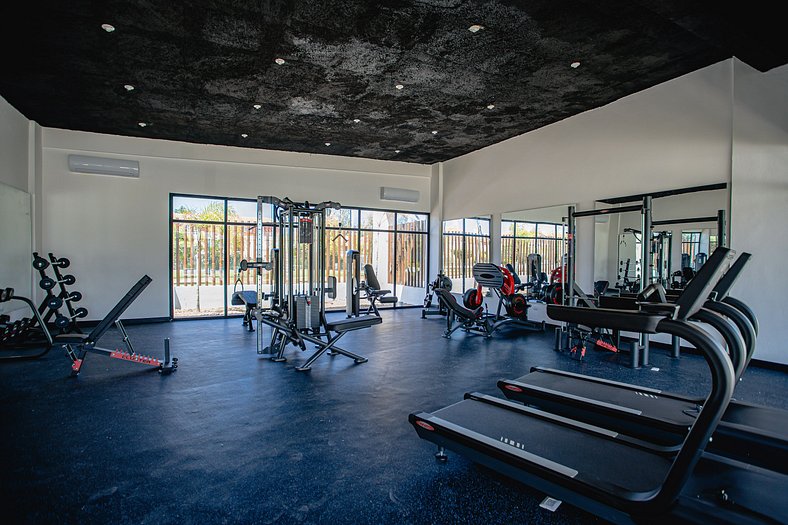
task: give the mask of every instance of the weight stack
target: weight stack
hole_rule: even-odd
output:
[[[296,303],[296,325],[297,329],[310,329],[317,330],[320,326],[320,308],[319,297],[316,295],[301,295],[295,297]]]

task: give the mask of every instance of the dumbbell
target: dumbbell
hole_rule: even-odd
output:
[[[64,257],[60,258],[56,258],[50,253],[50,261],[53,267],[58,267],[64,269],[70,267],[70,260]]]
[[[46,290],[50,290],[55,287],[56,284],[61,283],[68,285],[72,285],[76,282],[76,278],[72,275],[64,275],[61,279],[55,280],[48,276],[43,278],[39,281],[39,285],[42,289]]]
[[[39,253],[35,252],[33,254],[33,262],[32,264],[34,269],[39,270],[43,270],[49,266],[50,262],[37,254]]]
[[[3,288],[5,289],[0,289],[0,302],[4,302],[9,300],[13,298],[14,294],[14,289],[12,288]]]
[[[47,307],[52,310],[57,310],[62,307],[64,302],[64,298],[57,296],[51,295],[47,300]],[[65,296],[65,301],[72,302],[77,302],[82,299],[82,295],[79,291],[74,291]]]
[[[64,329],[68,327],[74,319],[79,318],[85,318],[88,314],[88,310],[84,308],[77,308],[74,312],[74,316],[58,315],[55,320],[54,323],[57,328]]]

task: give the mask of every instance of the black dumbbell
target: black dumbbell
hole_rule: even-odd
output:
[[[68,294],[65,298],[58,296],[50,295],[47,301],[47,307],[52,310],[56,310],[62,307],[64,300],[68,302],[76,302],[80,301],[83,297],[81,293],[77,291],[73,291]]]
[[[64,257],[60,258],[56,258],[50,254],[50,261],[53,267],[58,267],[64,269],[70,267],[70,260]]]
[[[37,252],[33,252],[33,262],[32,264],[34,269],[39,270],[43,270],[47,268],[50,264],[47,260],[40,256],[39,256]]]
[[[74,319],[79,318],[85,318],[88,314],[88,310],[84,308],[77,308],[74,312],[73,316],[58,315],[55,320],[54,323],[57,328],[63,329],[68,327]]]
[[[63,306],[63,300],[59,297],[51,295],[48,298],[46,303],[48,308],[52,310],[57,310]]]
[[[5,289],[0,289],[0,302],[4,302],[10,300],[14,295],[14,289],[12,288],[3,288]]]
[[[72,285],[76,282],[76,278],[72,275],[64,275],[61,279],[55,280],[48,276],[43,278],[39,281],[39,285],[42,289],[46,290],[50,290],[55,287],[56,284],[61,283],[68,285]]]

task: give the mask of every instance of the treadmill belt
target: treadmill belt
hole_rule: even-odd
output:
[[[726,423],[730,423],[754,427],[760,430],[765,431],[776,436],[785,436],[786,441],[788,438],[788,413],[784,410],[769,407],[759,406],[754,406],[732,402],[726,410],[723,419]]]
[[[626,488],[632,491],[647,491],[660,486],[671,464],[670,460],[599,436],[572,429],[550,421],[524,415],[516,411],[469,399],[441,409],[430,414],[460,426],[578,471],[583,480],[589,483],[600,482]]]
[[[681,401],[674,398],[665,398],[645,391],[641,392],[634,390],[547,372],[533,372],[514,381],[522,383],[594,400],[621,406],[640,411],[644,416],[665,421],[678,426],[687,427],[691,426],[695,420],[695,411],[696,407],[694,403]]]

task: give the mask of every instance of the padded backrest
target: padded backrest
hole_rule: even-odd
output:
[[[514,282],[517,286],[518,285],[522,284],[521,280],[518,275],[514,268],[511,264],[507,263],[504,267],[510,272],[513,277]]]
[[[718,282],[723,273],[727,270],[729,260],[734,256],[735,252],[727,248],[719,247],[713,253],[686,287],[676,303],[678,308],[677,320],[686,320],[693,316],[703,305]]]
[[[365,280],[369,288],[376,290],[380,290],[381,286],[377,278],[373,268],[371,264],[365,264],[364,266]]]
[[[460,317],[469,320],[478,317],[477,313],[481,308],[481,307],[475,311],[466,308],[458,303],[455,297],[448,291],[444,289],[435,289],[435,292],[439,298],[440,301],[450,310]]]
[[[144,275],[125,295],[96,326],[88,335],[87,340],[97,342],[104,334],[134,301],[149,284],[153,281],[148,275]]]
[[[740,275],[743,269],[747,264],[753,255],[744,251],[738,257],[715,287],[713,291],[717,295],[716,299],[720,301],[729,295],[731,289]]]
[[[490,263],[476,263],[473,267],[473,276],[477,283],[485,287],[495,288],[498,289],[502,287],[504,282],[504,277],[502,271],[497,265]]]

